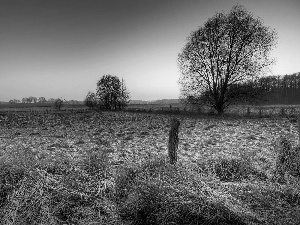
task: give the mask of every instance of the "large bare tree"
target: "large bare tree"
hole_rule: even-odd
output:
[[[274,61],[270,57],[271,50],[276,46],[277,36],[276,31],[267,26],[265,26],[260,18],[256,18],[241,5],[235,5],[228,14],[223,13],[217,13],[211,18],[201,27],[197,30],[192,32],[187,39],[187,42],[178,57],[178,62],[181,72],[181,76],[179,82],[181,86],[181,98],[187,98],[200,99],[206,97],[205,101],[219,113],[223,113],[226,107],[231,104],[236,95],[229,94],[228,90],[235,84],[237,84],[253,80],[265,72]]]

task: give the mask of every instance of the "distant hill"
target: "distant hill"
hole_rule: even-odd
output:
[[[180,102],[180,100],[178,99],[164,99],[160,100],[154,100],[150,101],[138,100],[132,100],[128,103],[131,104],[165,104],[163,105],[168,104],[175,104]]]

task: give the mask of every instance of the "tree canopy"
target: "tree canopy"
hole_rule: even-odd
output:
[[[84,101],[84,104],[90,108],[92,109],[97,105],[97,101],[95,93],[89,91]]]
[[[99,104],[103,106],[105,108],[110,110],[119,108],[120,109],[124,108],[129,101],[130,96],[123,79],[120,82],[120,79],[116,76],[111,75],[107,74],[109,75],[103,75],[101,79],[97,82],[97,92],[96,92],[99,102]]]
[[[181,76],[179,82],[181,86],[181,98],[193,97],[195,99],[205,98],[206,103],[222,114],[226,108],[238,94],[232,95],[227,91],[236,84],[254,80],[266,72],[266,71],[273,62],[269,54],[276,44],[277,36],[276,31],[264,25],[260,18],[256,18],[241,5],[235,5],[227,15],[223,12],[215,14],[213,17],[208,19],[204,25],[189,35],[186,43],[182,51],[178,56],[178,62],[181,72]]]

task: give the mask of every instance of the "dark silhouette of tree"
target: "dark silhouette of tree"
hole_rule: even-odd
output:
[[[260,86],[257,80],[253,81],[248,81],[241,83],[237,83],[230,86],[227,91],[228,101],[229,104],[266,104],[268,101],[268,93],[261,87]]]
[[[27,98],[22,98],[22,103],[27,103]]]
[[[35,103],[37,103],[38,99],[35,97],[30,97],[32,98],[32,102]]]
[[[48,101],[50,103],[54,103],[55,101],[55,99],[53,98],[49,98]]]
[[[31,96],[27,98],[27,103],[32,103],[33,101],[33,97]]]
[[[256,18],[242,6],[236,4],[228,14],[223,13],[218,13],[211,18],[201,27],[197,30],[192,32],[188,38],[187,42],[182,51],[178,57],[178,62],[181,72],[181,76],[180,81],[182,99],[192,95],[196,98],[204,97],[208,105],[212,107],[220,114],[224,112],[225,108],[233,102],[232,99],[238,97],[227,91],[236,84],[255,80],[260,75],[264,73],[268,67],[273,61],[269,56],[270,52],[276,44],[277,36],[275,31],[264,25],[260,18]]]
[[[84,101],[84,104],[88,107],[92,109],[97,105],[97,101],[95,93],[93,93],[89,91]]]
[[[16,103],[20,103],[21,101],[17,99],[12,99],[14,100],[9,100],[9,103],[13,103],[11,104]]]
[[[46,101],[47,100],[43,97],[39,97],[38,102],[41,103],[45,103]]]
[[[125,102],[126,104],[129,100],[129,93],[127,89],[123,80],[121,82],[118,77],[111,75],[103,75],[101,79],[97,82],[97,91],[96,93],[99,100],[100,106],[102,106],[106,109],[110,110],[119,108],[120,109],[124,107],[125,107]]]
[[[260,87],[267,97],[267,104],[300,104],[300,73],[293,73],[295,74],[280,76],[271,76],[261,77],[258,81]]]

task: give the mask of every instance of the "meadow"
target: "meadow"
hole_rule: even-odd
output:
[[[272,180],[277,156],[277,143],[281,135],[287,137],[294,147],[298,145],[298,125],[286,117],[240,117],[194,116],[183,114],[167,114],[139,112],[99,112],[91,110],[66,110],[59,113],[40,111],[3,111],[0,115],[0,224],[165,224],[298,224],[300,220],[300,179],[291,175],[286,175],[287,184],[280,184]],[[172,116],[180,120],[178,162],[174,165],[169,164],[167,154],[169,123]]]

